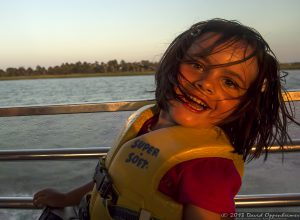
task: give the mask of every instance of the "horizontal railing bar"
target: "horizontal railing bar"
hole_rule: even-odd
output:
[[[295,139],[291,140],[293,141],[292,145],[290,145],[284,146],[284,148],[283,152],[295,152],[300,151],[300,139]],[[268,150],[268,152],[273,153],[281,153],[282,151],[281,147],[279,146],[271,146]],[[256,148],[252,148],[252,151],[256,150],[254,149]]]
[[[33,198],[31,197],[0,197],[0,209],[11,209],[40,209],[33,205]]]
[[[135,101],[125,101],[115,102],[93,103],[71,104],[40,105],[42,106],[27,106],[5,107],[0,107],[0,117],[18,116],[41,115],[69,114],[84,113],[108,112],[123,111],[132,111],[136,110],[145,105],[155,103],[155,100],[139,100]],[[300,91],[288,91],[287,95],[283,94],[285,100],[287,100],[287,96],[290,101],[300,101]]]
[[[100,148],[70,148],[48,149],[39,149],[5,150],[0,150],[0,161],[8,161],[31,160],[58,160],[63,159],[61,160],[70,159],[89,159],[98,158],[102,156],[107,155],[106,154],[110,148],[108,147],[104,147]],[[296,152],[300,151],[300,138],[293,141],[295,145],[286,146],[284,152]],[[269,152],[274,153],[282,152],[279,146],[271,146]]]
[[[300,90],[295,90],[297,91],[288,91],[287,93],[283,93],[283,97],[285,101],[300,101]]]
[[[246,208],[263,207],[267,207],[288,206],[300,206],[300,193],[286,193],[284,194],[265,194],[245,195],[238,195],[235,199],[235,204],[237,208]]]
[[[62,160],[69,159],[91,159],[98,158],[102,156],[107,155],[106,154],[110,148],[106,147],[101,147],[103,148],[70,148],[48,149],[33,149],[11,150],[1,150],[0,153],[0,161],[7,161],[30,160],[57,160],[64,159]]]
[[[289,206],[300,206],[300,193],[288,193],[284,194],[266,194],[244,195],[239,195],[235,197],[235,204],[237,208],[243,208],[266,207]],[[32,197],[0,197],[0,209],[39,209],[33,205]]]
[[[4,107],[0,108],[0,117],[19,116],[42,115],[68,114],[85,113],[107,112],[124,111],[132,111],[136,110],[145,105],[155,103],[155,100],[140,100],[136,101],[125,101],[117,102],[95,103],[73,104],[62,104],[52,105],[30,106]]]

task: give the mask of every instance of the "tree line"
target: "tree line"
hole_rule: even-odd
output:
[[[138,73],[149,72],[153,72],[156,70],[158,63],[156,62],[151,62],[147,60],[143,60],[139,62],[125,62],[123,59],[119,62],[115,59],[107,62],[108,63],[100,62],[102,63],[97,62],[91,63],[85,62],[67,63],[63,63],[59,66],[50,67],[46,68],[39,65],[34,68],[26,68],[22,67],[16,68],[10,67],[5,70],[0,69],[0,77],[23,76],[32,76],[55,75],[86,74],[109,73],[127,73],[131,72]],[[300,62],[296,62],[292,63],[282,63],[281,66],[282,69],[300,69]]]
[[[57,75],[80,74],[85,74],[108,73],[124,73],[133,72],[140,73],[153,71],[154,72],[158,64],[157,62],[151,62],[147,60],[143,60],[139,62],[125,62],[123,59],[119,62],[115,59],[107,62],[107,63],[103,62],[99,63],[97,61],[93,63],[85,62],[67,63],[63,63],[59,66],[51,66],[47,68],[39,65],[34,68],[30,68],[32,67],[26,68],[22,67],[16,68],[10,67],[5,70],[0,69],[0,77],[21,76],[32,76],[53,75]]]
[[[294,69],[300,69],[300,62],[294,62],[292,63],[281,63],[280,65],[281,69],[286,69],[288,70],[291,69],[289,70]]]

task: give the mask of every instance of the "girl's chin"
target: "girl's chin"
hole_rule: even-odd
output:
[[[215,126],[215,125],[210,123],[210,122],[206,121],[208,122],[204,121],[198,122],[194,120],[188,120],[180,118],[177,118],[175,119],[177,124],[183,126],[183,127],[196,128],[200,128],[198,129],[203,128],[201,129],[206,128],[210,128]]]
[[[175,108],[177,109],[171,109],[170,114],[172,115],[170,115],[172,119],[176,124],[186,127],[199,127],[203,128],[212,127],[211,123],[207,120],[207,117],[200,117],[199,113],[195,114],[192,113],[188,110],[184,108],[178,109],[180,108]]]

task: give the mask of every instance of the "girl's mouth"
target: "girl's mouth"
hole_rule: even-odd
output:
[[[198,113],[208,109],[209,107],[204,101],[196,97],[186,93],[182,94],[177,96],[180,102],[182,102],[187,108],[193,112],[194,112]]]

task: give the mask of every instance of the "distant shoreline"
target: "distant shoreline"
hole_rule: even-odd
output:
[[[152,71],[146,72],[122,72],[102,73],[85,73],[67,74],[47,75],[42,75],[22,76],[16,76],[0,77],[0,81],[3,80],[23,80],[30,79],[28,80],[35,79],[46,79],[65,78],[75,78],[94,77],[111,77],[126,76],[130,76],[149,75],[153,75],[156,73]]]
[[[149,75],[153,75],[156,73],[153,71],[146,71],[144,72],[116,72],[96,73],[84,73],[64,74],[48,74],[42,75],[12,76],[0,76],[0,81],[3,80],[20,80],[45,79],[66,78],[74,78],[95,77],[108,77],[129,76],[138,76]],[[300,64],[284,64],[286,63],[279,65],[281,66],[281,70],[300,70]]]
[[[282,63],[280,64],[280,68],[283,70],[295,70],[300,69],[300,63],[298,62],[294,63]]]

